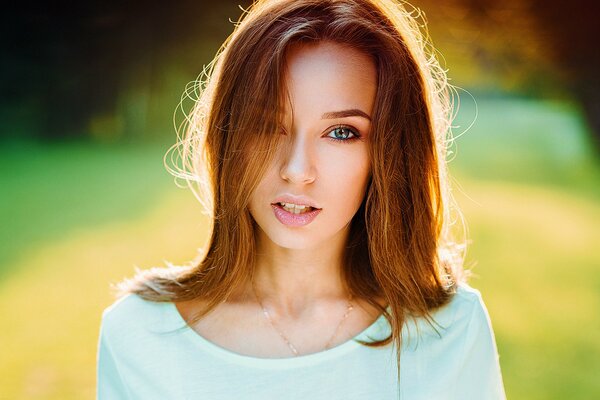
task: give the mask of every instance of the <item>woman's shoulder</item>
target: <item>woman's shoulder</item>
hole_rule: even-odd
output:
[[[149,301],[132,292],[121,297],[105,308],[102,314],[101,329],[104,335],[121,337],[130,335],[137,336],[145,332],[149,332],[162,330],[176,328],[177,322],[176,316],[172,313],[173,303]]]
[[[418,318],[412,321],[408,321],[406,327],[408,336],[418,335],[422,338],[427,337],[439,339],[444,338],[464,336],[467,331],[486,325],[490,326],[488,313],[480,291],[465,283],[459,283],[447,304],[431,311],[431,319],[424,318]]]
[[[457,313],[456,317],[461,317],[472,314],[476,310],[485,308],[485,307],[481,292],[477,289],[472,287],[466,283],[459,283],[456,288],[456,290],[446,307],[450,310]]]
[[[488,317],[487,309],[483,300],[481,292],[477,289],[472,287],[466,283],[459,283],[454,294],[448,303],[434,312],[438,319],[443,320],[446,325],[456,328],[463,327],[470,324],[474,318]]]
[[[133,293],[128,293],[115,300],[115,301],[103,310],[102,317],[103,321],[113,323],[121,323],[130,319],[130,317],[135,315],[146,316],[154,310],[156,303],[148,301]]]

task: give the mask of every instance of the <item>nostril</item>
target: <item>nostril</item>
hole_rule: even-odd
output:
[[[285,157],[281,160],[280,173],[281,178],[291,183],[309,183],[315,179],[315,161],[313,151],[309,149],[304,145],[298,144],[291,149],[290,149]]]

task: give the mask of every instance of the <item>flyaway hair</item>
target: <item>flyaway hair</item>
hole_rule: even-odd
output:
[[[453,208],[446,166],[446,151],[450,141],[451,110],[446,79],[419,27],[417,10],[391,0],[266,0],[255,2],[242,17],[199,82],[190,89],[199,91],[194,107],[180,128],[180,140],[165,157],[179,157],[180,165],[171,167],[171,172],[188,183],[211,218],[210,239],[196,261],[186,266],[148,269],[119,284],[120,293],[135,293],[147,300],[163,302],[203,299],[208,307],[193,320],[198,320],[250,280],[254,270],[256,224],[248,210],[249,198],[274,156],[281,136],[278,131],[286,98],[284,79],[287,50],[294,44],[330,41],[362,51],[373,59],[377,68],[377,92],[372,117],[370,153],[372,175],[362,204],[353,219],[343,262],[342,276],[350,295],[367,300],[385,315],[392,329],[388,339],[363,344],[370,346],[382,346],[394,341],[400,365],[401,331],[407,318],[424,317],[431,321],[431,311],[447,303],[463,277],[462,246],[451,239],[451,212]],[[386,305],[375,302],[376,297],[385,299]]]

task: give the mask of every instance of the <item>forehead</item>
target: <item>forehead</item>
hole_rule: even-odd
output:
[[[375,63],[369,55],[349,46],[327,41],[314,43],[293,45],[288,51],[286,57],[286,66],[285,85],[287,100],[283,105],[283,113],[289,116],[290,111],[303,117],[311,117],[320,118],[325,113],[351,109],[360,110],[366,114],[371,115],[376,93],[377,81],[377,73]]]

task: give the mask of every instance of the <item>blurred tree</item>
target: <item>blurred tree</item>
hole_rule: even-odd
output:
[[[600,3],[595,0],[576,0],[568,2],[556,0],[534,0],[535,8],[535,16],[539,21],[540,28],[552,43],[554,61],[565,71],[566,77],[565,82],[582,104],[595,137],[596,149],[600,150],[600,47],[597,43],[600,39],[600,25],[599,21],[600,9]]]
[[[503,87],[511,91],[538,96],[555,96],[569,93],[581,104],[589,123],[594,144],[600,149],[600,48],[596,43],[600,36],[600,25],[597,21],[600,5],[596,0],[574,0],[568,3],[558,0],[447,0],[441,3],[430,0],[414,0],[414,4],[424,9],[431,22],[429,26],[436,43],[447,57],[454,75],[471,87],[476,86],[483,88]]]
[[[551,62],[548,50],[549,44],[541,39],[531,12],[531,6],[527,0],[514,0],[496,1],[484,0],[480,2],[468,0],[446,0],[442,3],[431,0],[416,0],[415,5],[424,9],[429,24],[428,29],[445,65],[449,67],[450,77],[454,79],[457,85],[481,92],[514,92],[537,95],[544,94],[554,94],[558,91],[553,78],[558,72]]]
[[[229,18],[236,20],[240,13],[238,4],[247,5],[248,1],[226,0],[216,3],[206,0],[183,0],[174,3],[127,1],[119,2],[14,2],[0,14],[0,136],[31,135],[50,139],[85,136],[94,128],[114,131],[129,136],[146,133],[152,114],[151,97],[170,77],[166,76],[165,69],[171,62],[188,67],[184,74],[187,82],[198,74],[232,29]],[[181,93],[183,85],[171,89]],[[169,107],[168,115],[175,106],[174,101]],[[165,117],[167,126],[171,118]]]
[[[251,0],[224,0],[217,3],[206,0],[182,0],[170,3],[125,0],[120,2],[13,2],[0,15],[0,138],[28,134],[48,138],[110,135],[132,137],[143,135],[156,128],[169,129],[170,116],[185,83],[196,76],[231,32],[232,24],[228,20],[236,21],[241,13],[238,5],[246,9]],[[485,92],[508,91],[543,96],[555,96],[570,92],[582,104],[598,143],[600,135],[599,49],[595,42],[600,36],[595,0],[575,0],[568,3],[551,0],[410,0],[416,6],[425,9],[434,43],[451,68],[450,75],[458,85]]]

